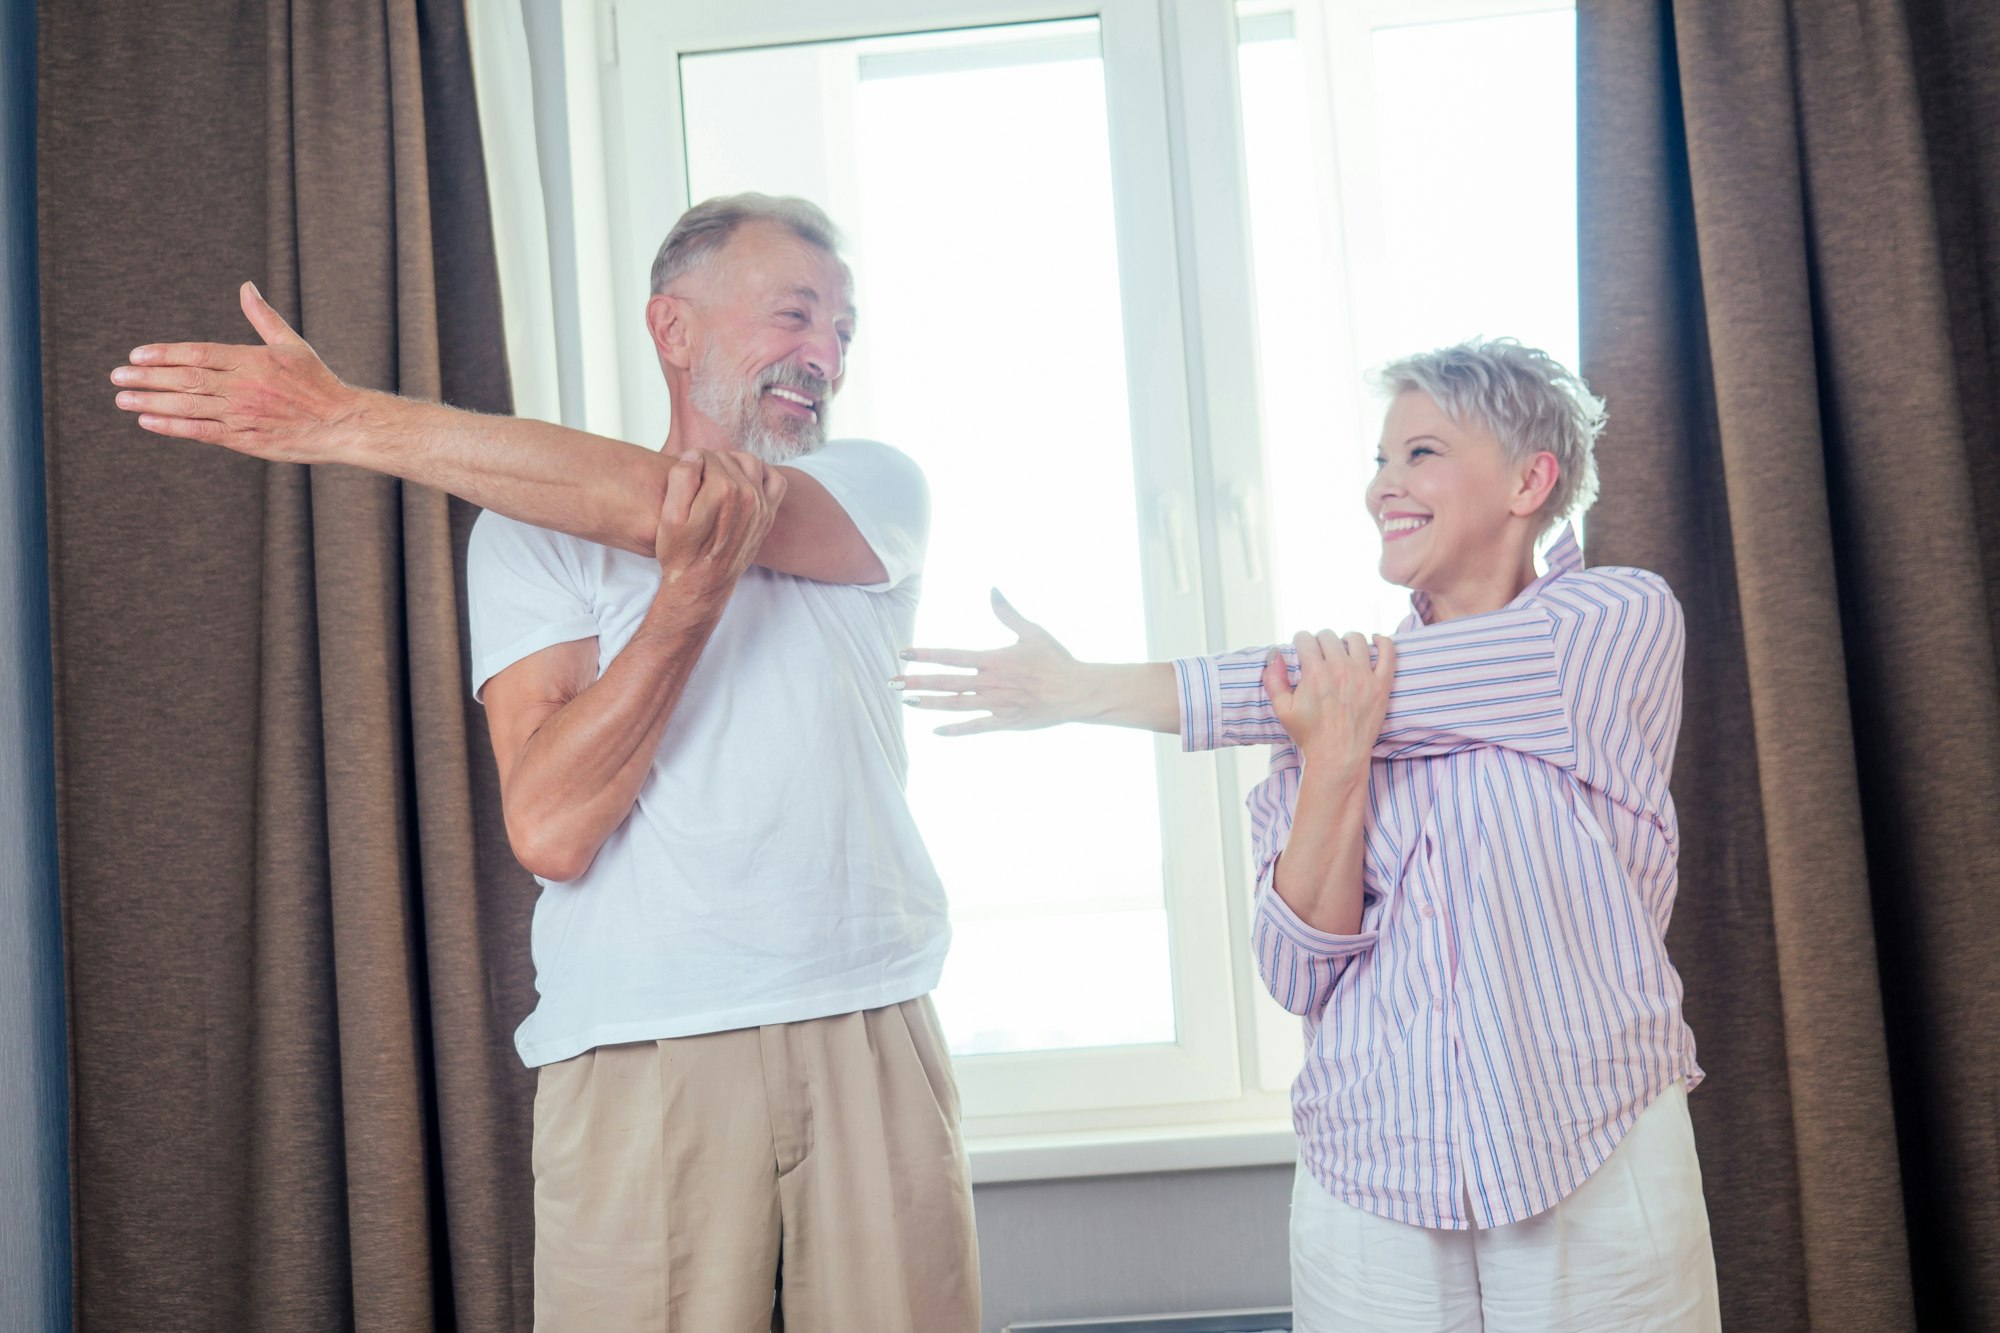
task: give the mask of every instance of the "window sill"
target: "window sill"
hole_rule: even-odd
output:
[[[1298,1150],[1289,1118],[1231,1122],[1207,1125],[969,1138],[968,1147],[974,1185],[1099,1176],[1291,1164]]]

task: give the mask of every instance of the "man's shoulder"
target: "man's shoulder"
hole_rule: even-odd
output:
[[[829,440],[819,448],[790,460],[786,464],[809,472],[828,471],[867,471],[906,476],[923,485],[924,475],[921,465],[905,451],[879,440],[863,437],[843,437]]]

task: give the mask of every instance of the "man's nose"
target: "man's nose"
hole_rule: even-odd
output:
[[[843,354],[838,333],[829,332],[824,334],[815,334],[805,350],[805,364],[812,373],[830,384],[839,379],[842,371]]]

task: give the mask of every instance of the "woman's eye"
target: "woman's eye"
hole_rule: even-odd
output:
[[[1414,460],[1420,457],[1425,456],[1435,455],[1435,450],[1426,446],[1417,446],[1410,451],[1410,458]]]
[[[1373,461],[1377,471],[1386,465],[1386,458],[1379,454],[1374,457]]]

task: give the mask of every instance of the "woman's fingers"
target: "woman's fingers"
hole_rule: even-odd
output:
[[[891,679],[891,683],[906,691],[917,691],[939,693],[964,693],[979,681],[978,673],[945,675],[899,675]]]
[[[902,661],[961,668],[979,668],[994,650],[967,650],[940,648],[911,647],[902,650],[899,655]]]
[[[984,711],[993,708],[994,700],[968,692],[953,694],[932,694],[928,695],[904,694],[903,703],[912,708],[935,711]]]
[[[1008,729],[1005,721],[995,715],[952,724],[936,728],[933,734],[944,737],[973,735]]]
[[[1396,659],[1396,646],[1394,640],[1388,636],[1376,635],[1374,639],[1376,647],[1376,657],[1373,670],[1377,676],[1386,679],[1394,679]]]
[[[1274,649],[1268,656],[1263,673],[1262,682],[1267,696],[1277,704],[1288,703],[1295,692],[1290,680],[1289,671],[1281,653]]]

